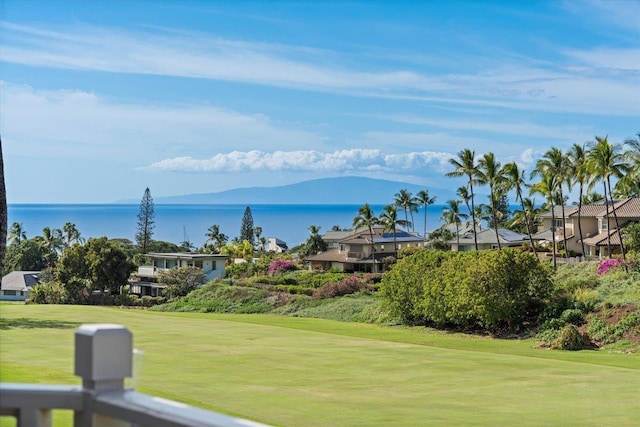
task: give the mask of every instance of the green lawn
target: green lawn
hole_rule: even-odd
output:
[[[275,425],[290,426],[367,426],[462,425],[466,426],[527,425],[617,425],[637,425],[640,418],[640,356],[593,351],[565,352],[537,349],[534,341],[507,341],[430,331],[423,328],[395,328],[312,319],[256,315],[225,315],[153,312],[99,307],[28,305],[0,305],[0,377],[3,382],[79,383],[72,373],[74,328],[83,323],[120,323],[134,332],[134,346],[145,351],[140,391]]]

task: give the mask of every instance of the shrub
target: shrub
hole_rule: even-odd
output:
[[[597,272],[598,275],[602,275],[606,274],[609,270],[620,265],[622,263],[616,259],[609,259],[599,263],[598,267]]]
[[[269,276],[274,274],[297,270],[297,266],[292,260],[286,259],[276,259],[269,264],[268,271]]]
[[[350,277],[344,279],[336,283],[326,283],[319,288],[314,290],[312,297],[315,299],[326,299],[355,293],[366,290],[372,291],[373,287],[364,283],[364,281],[354,274]]]
[[[45,282],[32,287],[30,294],[29,302],[40,304],[63,304],[67,302],[67,293],[65,287],[60,282],[54,281]]]
[[[557,337],[552,343],[551,347],[557,349],[574,351],[584,349],[588,347],[588,339],[580,333],[578,327],[572,324],[566,324],[560,331]]]
[[[164,295],[171,297],[177,297],[184,296],[196,289],[207,281],[207,276],[201,268],[191,266],[187,267],[176,267],[159,273],[158,282],[166,286],[163,291]]]

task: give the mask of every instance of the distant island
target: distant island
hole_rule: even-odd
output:
[[[161,204],[322,204],[390,204],[394,199],[394,195],[402,189],[406,189],[415,194],[422,190],[427,189],[431,195],[438,195],[438,202],[444,203],[448,199],[456,197],[454,193],[419,185],[395,181],[350,176],[310,180],[288,185],[272,187],[255,187],[241,188],[212,193],[205,193],[158,197],[154,197],[155,202]],[[114,203],[138,203],[140,200],[122,200]]]

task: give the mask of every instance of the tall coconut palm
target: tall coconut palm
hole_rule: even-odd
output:
[[[379,219],[379,223],[383,225],[385,231],[390,231],[393,233],[394,241],[394,255],[397,260],[397,227],[404,227],[408,228],[412,225],[406,220],[399,219],[397,215],[397,205],[392,204],[384,207],[383,211],[380,215]]]
[[[538,193],[544,196],[550,208],[552,215],[552,224],[551,228],[552,234],[552,257],[554,270],[557,266],[556,254],[555,223],[555,203],[557,196],[558,188],[557,190],[556,176],[550,173],[542,175],[542,180],[532,186],[530,190],[533,193]]]
[[[614,191],[618,196],[626,198],[631,197],[640,197],[640,131],[637,135],[637,139],[628,139],[624,142],[624,146],[628,148],[626,150],[623,154],[628,164],[628,170],[626,174],[618,180],[615,186]]]
[[[536,252],[535,247],[532,237],[532,228],[528,213],[525,208],[523,194],[523,189],[526,185],[524,178],[524,171],[519,168],[516,162],[511,162],[506,164],[503,170],[504,173],[506,190],[508,191],[513,189],[516,193],[516,201],[520,201],[525,224],[532,250],[535,256]]]
[[[608,193],[611,205],[617,232],[620,233],[620,229],[617,215],[611,190],[611,175],[620,179],[629,168],[621,152],[621,146],[618,144],[610,144],[606,136],[604,138],[596,136],[595,141],[590,144],[590,150],[587,156],[587,167],[591,174],[592,178],[592,184],[602,179],[605,194],[606,214],[608,243],[610,256],[610,233],[608,228],[609,214],[609,203],[606,198]],[[623,240],[619,233],[622,258],[626,263],[626,255]]]
[[[428,190],[422,190],[417,193],[415,199],[416,203],[420,204],[424,210],[424,225],[423,229],[425,240],[427,236],[427,216],[428,206],[434,204],[437,196],[430,197]]]
[[[83,243],[84,239],[82,238],[80,233],[75,224],[70,222],[66,222],[63,227],[62,231],[64,235],[64,244],[65,248],[70,247],[72,243]]]
[[[7,222],[8,218],[8,212],[6,198],[6,189],[4,175],[4,169],[2,149],[2,143],[0,138],[0,272],[2,272],[4,267],[4,262],[6,251],[8,224]]]
[[[399,193],[396,193],[394,201],[396,205],[403,208],[405,213],[405,222],[408,224],[413,224],[413,213],[417,211],[417,204],[415,198],[413,198],[411,192],[406,189],[402,189]],[[409,221],[409,213],[411,216],[411,221]]]
[[[536,162],[536,166],[531,175],[532,177],[537,175],[552,174],[556,177],[555,181],[557,193],[560,202],[562,218],[562,230],[563,242],[565,253],[565,257],[568,257],[566,234],[565,201],[563,190],[563,184],[569,180],[569,173],[568,160],[559,148],[553,147],[546,152],[541,159]]]
[[[493,219],[493,225],[498,245],[498,249],[501,250],[501,245],[498,230],[498,221],[497,221],[499,214],[496,207],[496,198],[498,197],[498,193],[504,184],[504,173],[500,162],[496,161],[495,157],[493,153],[486,153],[479,161],[476,176],[479,184],[489,185],[490,191],[491,210]]]
[[[375,264],[375,248],[373,238],[373,226],[380,224],[378,219],[373,212],[372,208],[369,204],[365,204],[359,208],[357,216],[353,220],[352,224],[356,229],[358,228],[365,227],[369,229],[370,236],[369,240],[370,240],[372,259]]]
[[[458,153],[458,158],[453,158],[449,160],[450,164],[454,166],[454,170],[445,175],[449,177],[456,177],[467,176],[471,202],[471,210],[475,248],[476,252],[478,250],[478,246],[476,232],[476,219],[475,215],[474,192],[473,184],[476,183],[477,166],[475,162],[475,151],[468,149],[464,149]]]
[[[577,215],[578,219],[578,229],[582,253],[584,257],[585,251],[584,239],[581,225],[582,203],[585,185],[589,182],[589,174],[586,165],[586,151],[584,145],[574,144],[568,152],[569,172],[569,189],[571,189],[573,185],[578,184],[579,188],[578,211]]]
[[[445,208],[443,208],[442,220],[448,225],[455,225],[456,229],[456,236],[457,240],[458,250],[460,250],[459,241],[460,243],[460,232],[459,228],[462,221],[462,219],[467,219],[468,215],[460,212],[460,200],[448,200]]]
[[[22,241],[27,239],[26,231],[22,223],[14,222],[10,228],[8,234],[8,238],[11,244],[20,244]]]
[[[46,250],[47,254],[46,256],[47,260],[48,266],[52,266],[58,256],[58,251],[61,250],[64,245],[63,241],[62,232],[60,229],[52,229],[49,227],[44,227],[41,241],[42,247]]]

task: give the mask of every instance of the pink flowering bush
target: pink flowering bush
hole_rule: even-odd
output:
[[[273,275],[277,273],[284,273],[284,272],[297,270],[297,266],[292,260],[284,259],[276,259],[269,264],[268,271],[268,275]]]
[[[606,274],[609,270],[618,266],[622,263],[616,259],[610,259],[608,260],[602,261],[598,266],[597,273],[598,275],[602,275]]]
[[[344,295],[351,294],[366,290],[369,291],[373,291],[374,287],[365,283],[365,281],[354,274],[354,275],[346,278],[338,282],[332,282],[326,283],[319,288],[315,289],[312,296],[315,299],[323,299],[332,298]]]

